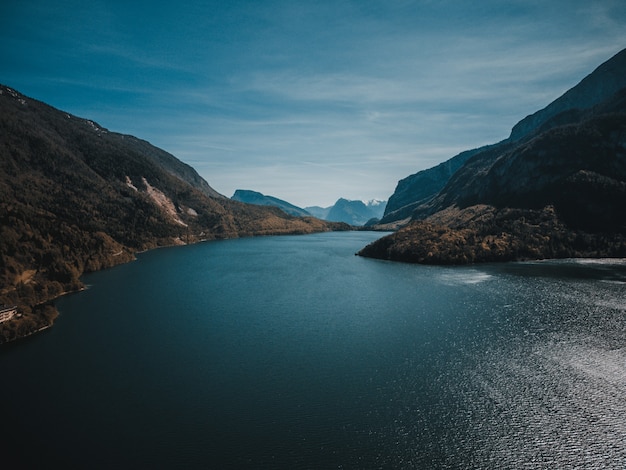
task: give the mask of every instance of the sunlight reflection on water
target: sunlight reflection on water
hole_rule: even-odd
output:
[[[624,468],[626,460],[626,348],[626,263],[563,261],[456,267],[405,265],[355,257],[353,252],[377,235],[358,232],[226,241],[146,253],[133,263],[90,275],[88,291],[61,299],[59,323],[45,335],[0,355],[0,374],[10,378],[0,388],[0,400],[12,404],[4,409],[5,440],[15,455],[27,455],[34,443],[69,468],[80,460],[104,468],[170,467],[207,468],[458,468],[463,469]],[[41,400],[41,378],[46,378],[46,400]]]
[[[450,285],[461,284],[478,284],[490,280],[493,276],[485,272],[474,269],[456,268],[457,270],[440,274],[438,278],[442,283]]]
[[[523,463],[526,468],[620,468],[626,461],[626,422],[623,418],[626,412],[626,394],[624,390],[626,355],[625,350],[608,350],[588,343],[585,337],[564,337],[554,335],[530,346],[519,345],[506,351],[505,357],[500,350],[487,351],[475,368],[468,370],[459,390],[468,406],[468,419],[466,423],[472,437],[470,449],[482,467],[497,468],[514,468]]]

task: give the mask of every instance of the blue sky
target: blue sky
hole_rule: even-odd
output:
[[[0,5],[0,82],[70,113],[93,120],[110,130],[142,137],[193,166],[216,190],[230,197],[236,188],[257,190],[301,206],[333,204],[339,197],[354,199],[388,199],[400,179],[452,157],[458,152],[505,139],[516,122],[549,103],[626,45],[626,8],[621,0],[527,0],[523,1],[345,0],[172,1],[4,0]]]

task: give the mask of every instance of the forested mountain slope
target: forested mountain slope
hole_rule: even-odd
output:
[[[64,292],[82,288],[80,277],[83,273],[108,267],[131,260],[136,252],[164,245],[189,243],[202,240],[271,234],[304,233],[340,229],[346,226],[310,218],[293,217],[276,208],[255,206],[232,201],[217,193],[195,170],[164,151],[134,137],[110,132],[92,121],[76,117],[29,98],[5,86],[0,86],[0,304],[18,305],[22,317],[0,324],[0,341],[26,335],[50,324],[56,312],[47,302]]]

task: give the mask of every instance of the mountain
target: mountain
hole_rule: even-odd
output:
[[[371,212],[372,212],[373,218],[379,219],[383,217],[386,209],[387,201],[375,199],[372,200],[368,201],[367,200],[366,205]]]
[[[112,140],[118,139],[123,141],[123,145],[126,149],[131,150],[146,157],[151,160],[161,168],[171,175],[188,183],[193,187],[207,196],[215,198],[226,198],[216,191],[190,166],[186,164],[167,152],[152,145],[148,142],[137,138],[133,136],[113,133],[108,133]]]
[[[265,206],[273,206],[279,208],[288,214],[299,217],[305,217],[313,215],[305,210],[280,199],[271,196],[267,196],[255,191],[238,189],[231,198],[233,200],[250,204]]]
[[[326,220],[326,218],[328,214],[332,208],[332,206],[324,208],[319,206],[308,206],[304,208],[304,209],[313,216],[323,220]]]
[[[332,222],[341,222],[356,226],[363,226],[369,223],[377,223],[384,213],[385,205],[385,201],[373,200],[366,203],[360,200],[352,201],[341,198],[332,206],[325,208],[317,206],[313,206],[303,209],[277,198],[271,196],[267,196],[255,191],[237,189],[231,199],[242,202],[263,206],[272,206],[277,207],[289,214],[301,217],[311,216]]]
[[[626,76],[625,52],[623,51],[596,69],[576,87],[534,116],[540,116],[515,127],[510,139],[474,152],[452,175],[441,190],[412,207],[409,226],[359,252],[365,256],[428,263],[459,263],[542,258],[626,256],[626,84],[605,99],[606,93],[615,91],[616,75]]]
[[[362,226],[370,224],[377,223],[382,216],[384,212],[386,201],[374,200],[366,202],[358,200],[348,200],[341,197],[334,205],[326,208],[315,206],[305,208],[308,212],[317,217],[329,221],[344,222],[356,226]]]
[[[345,225],[326,222],[313,218],[294,217],[274,207],[261,207],[233,201],[219,194],[190,167],[166,152],[134,137],[111,132],[92,121],[74,116],[27,97],[10,88],[0,85],[0,304],[18,305],[20,317],[0,324],[0,342],[25,336],[51,324],[57,312],[50,301],[63,293],[82,289],[81,274],[132,260],[136,252],[164,245],[191,243],[196,241],[254,235],[300,233],[345,229]]]
[[[409,176],[399,181],[394,192],[389,198],[381,223],[388,223],[405,219],[410,218],[414,209],[431,198],[443,188],[453,174],[472,156],[479,152],[482,149],[475,149],[460,153],[460,154],[434,167]]]
[[[352,225],[363,225],[372,218],[370,211],[363,201],[350,201],[346,199],[340,198],[330,210],[325,220],[346,222]]]
[[[509,138],[496,144],[463,152],[449,160],[440,164],[433,168],[421,171],[400,181],[389,201],[381,223],[389,223],[410,218],[414,210],[434,197],[443,189],[450,179],[470,158],[486,152],[497,156],[516,146],[521,141],[526,141],[542,130],[576,121],[581,110],[587,110],[609,99],[622,88],[626,87],[626,48],[598,67],[578,84],[541,110],[525,118],[514,126]]]
[[[589,109],[607,100],[626,86],[626,48],[598,67],[578,84],[544,108],[525,118],[514,126],[510,136],[510,140],[518,140],[532,132],[537,130],[549,120],[566,111],[578,109]]]
[[[624,214],[626,203],[623,186],[626,179],[626,87],[604,103],[584,112],[580,112],[576,122],[536,132],[533,139],[521,142],[506,152],[494,154],[483,154],[469,162],[454,175],[444,189],[427,204],[414,211],[414,217],[419,218],[452,206],[463,208],[478,204],[487,204],[499,207],[512,207],[537,209],[550,205],[554,206],[567,226],[593,231],[601,230],[621,231],[626,229]]]

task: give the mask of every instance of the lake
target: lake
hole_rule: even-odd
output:
[[[367,232],[342,232],[307,235],[240,239],[161,249],[141,254],[135,262],[84,277],[88,290],[57,300],[60,315],[53,329],[0,350],[2,417],[1,463],[19,459],[25,469],[55,464],[81,468],[342,468],[623,468],[626,464],[626,260],[573,260],[448,267],[409,265],[362,258],[353,254],[382,234]]]

